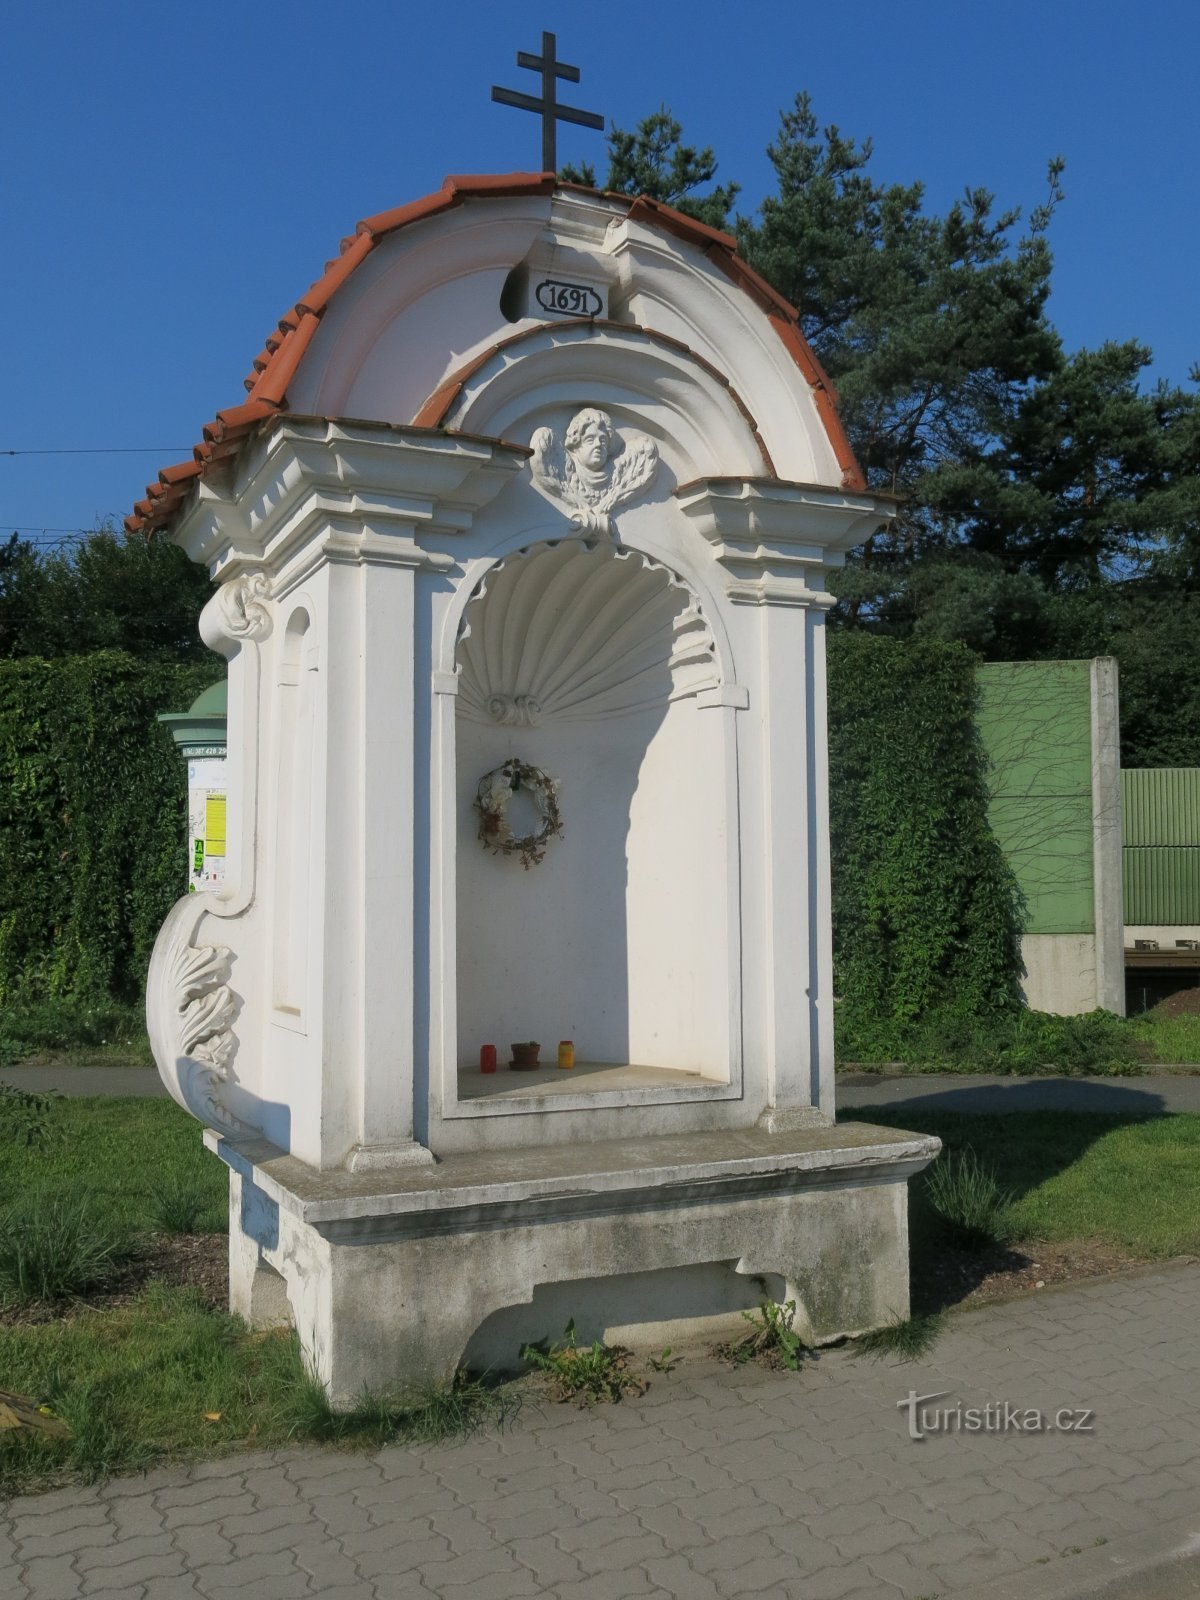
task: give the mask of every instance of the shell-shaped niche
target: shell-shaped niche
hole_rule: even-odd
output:
[[[490,571],[465,611],[456,657],[460,670],[458,713],[479,721],[530,726],[549,720],[609,717],[643,710],[717,686],[721,681],[711,632],[690,589],[670,571],[643,554],[600,541],[573,539],[533,547],[505,559]]]

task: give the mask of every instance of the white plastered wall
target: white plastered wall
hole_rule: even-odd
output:
[[[458,719],[458,1057],[463,1067],[478,1062],[480,1043],[497,1042],[505,1060],[510,1041],[537,1038],[551,1060],[558,1039],[573,1039],[579,1060],[680,1068],[728,1081],[730,1061],[724,796],[721,783],[705,783],[721,770],[720,719],[686,699],[662,708],[608,719],[509,731]],[[545,769],[559,784],[565,837],[548,842],[545,862],[526,871],[517,858],[489,854],[479,843],[473,802],[478,778],[512,755]]]

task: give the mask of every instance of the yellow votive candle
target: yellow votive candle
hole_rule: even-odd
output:
[[[573,1042],[569,1040],[559,1042],[557,1064],[560,1069],[569,1069],[575,1067],[575,1052]]]

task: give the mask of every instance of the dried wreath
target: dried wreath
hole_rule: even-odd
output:
[[[487,773],[479,782],[474,805],[480,816],[479,838],[486,848],[498,854],[518,855],[525,869],[543,860],[549,838],[563,835],[557,785],[543,770],[510,758],[499,767]],[[513,795],[521,790],[529,794],[541,822],[536,832],[519,836],[513,835],[507,813]]]

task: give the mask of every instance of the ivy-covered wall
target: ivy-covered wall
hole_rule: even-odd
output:
[[[220,671],[219,663],[192,666],[147,662],[115,651],[45,660],[33,658],[0,661],[0,1002],[61,996],[135,1003],[141,994],[150,952],[165,911],[185,888],[186,771],[168,733],[154,720],[158,711],[183,709]]]
[[[874,1059],[902,1051],[905,1038],[916,1025],[984,1016],[1019,1006],[1021,903],[1015,878],[988,824],[986,756],[973,720],[976,702],[975,659],[956,644],[900,642],[861,634],[834,634],[830,640],[830,792],[837,1045],[840,1059]]]

